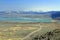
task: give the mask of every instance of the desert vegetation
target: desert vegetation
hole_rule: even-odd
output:
[[[0,40],[38,40],[39,39],[39,40],[43,40],[44,39],[44,40],[51,40],[50,37],[51,36],[51,38],[53,37],[54,40],[56,40],[55,37],[52,36],[56,36],[57,40],[60,38],[60,36],[58,36],[59,35],[59,33],[58,34],[54,32],[58,32],[58,29],[60,29],[60,24],[56,22],[55,23],[52,23],[52,22],[51,23],[47,23],[47,22],[46,23],[40,23],[40,22],[27,22],[25,23],[24,22],[22,23],[22,22],[0,22]],[[59,37],[57,38],[57,36]],[[60,30],[59,31],[60,32]],[[55,30],[56,29],[56,30]],[[56,35],[55,34],[56,34]],[[48,37],[49,36],[49,37]],[[36,38],[37,37],[37,38]]]

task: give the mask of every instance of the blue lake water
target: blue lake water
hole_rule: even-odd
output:
[[[51,19],[50,18],[46,19],[48,18],[45,19],[37,18],[0,18],[0,21],[13,21],[18,22],[16,21],[21,22],[51,22]]]

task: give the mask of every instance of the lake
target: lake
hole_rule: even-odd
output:
[[[19,22],[51,22],[52,19],[50,18],[1,18],[0,16],[0,21],[10,21],[14,22],[12,21]]]

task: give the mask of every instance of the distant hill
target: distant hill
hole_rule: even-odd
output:
[[[52,18],[55,19],[60,20],[60,11],[58,11],[52,14]]]

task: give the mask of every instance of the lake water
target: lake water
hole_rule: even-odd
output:
[[[0,21],[13,21],[18,22],[16,21],[21,22],[51,22],[52,19],[50,18],[43,18],[45,19],[41,18],[0,18]]]

